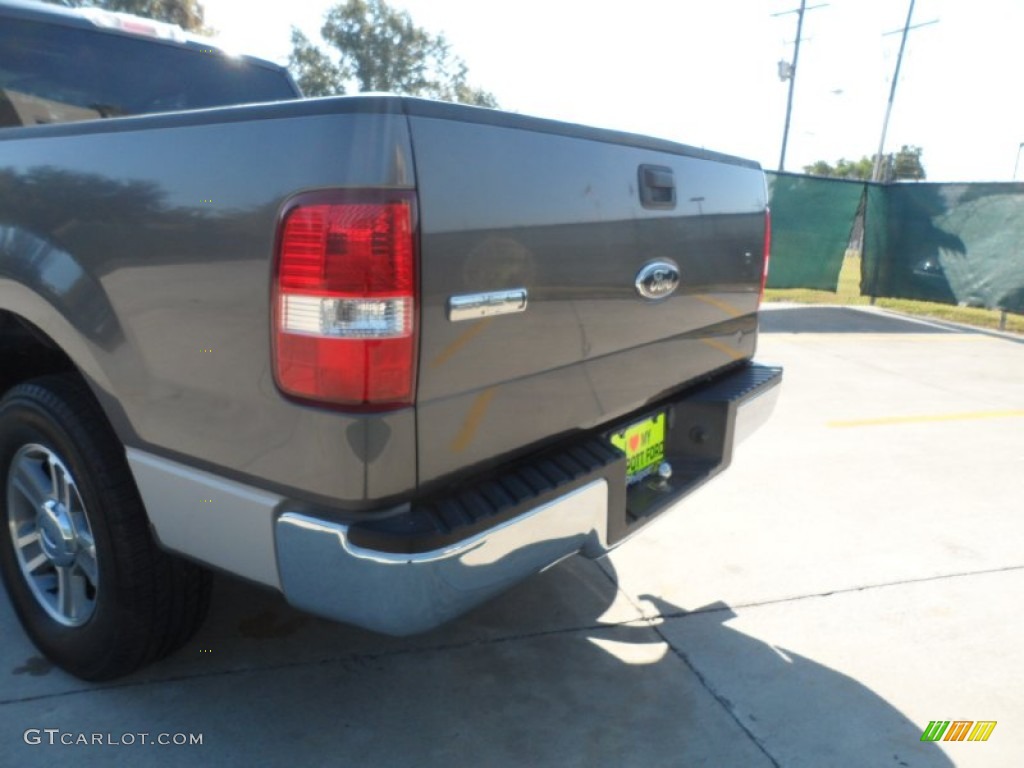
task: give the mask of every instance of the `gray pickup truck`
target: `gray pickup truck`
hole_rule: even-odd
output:
[[[599,558],[730,464],[734,446],[772,410],[782,371],[753,363],[770,230],[762,171],[755,163],[665,141],[494,111],[386,95],[303,100],[284,69],[256,59],[228,56],[172,27],[124,16],[0,0],[0,568],[12,604],[31,640],[56,664],[86,680],[120,676],[178,649],[193,635],[208,608],[212,567],[273,588],[302,610],[385,633],[406,634],[431,629],[570,555]]]

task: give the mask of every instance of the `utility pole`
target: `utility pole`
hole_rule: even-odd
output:
[[[885,114],[878,150],[875,156],[872,175],[872,181],[881,181],[882,171],[883,154],[888,125],[892,109],[902,61],[909,31],[915,29],[932,24],[937,23],[937,19],[917,25],[911,27],[911,22],[914,8],[915,0],[910,0],[906,21],[902,31],[901,41],[891,85],[889,97]]]
[[[781,152],[778,171],[785,171],[785,161],[791,117],[796,73],[802,35],[802,28],[805,11],[824,7],[828,4],[820,4],[808,8],[805,0],[801,0],[801,4],[798,9],[772,14],[775,17],[796,13],[798,14],[798,20],[793,59],[788,68],[783,66],[786,62],[780,62],[779,74],[782,79],[789,79],[788,97]]]
[[[1019,144],[1015,162],[1012,180],[1016,182],[1021,151],[1024,147],[1024,142],[1020,142]]]

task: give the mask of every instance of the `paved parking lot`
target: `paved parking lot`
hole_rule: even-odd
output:
[[[220,765],[809,766],[1019,766],[1024,749],[1024,343],[867,310],[775,307],[765,313],[759,358],[787,366],[784,391],[773,421],[741,448],[730,471],[601,563],[573,558],[446,628],[408,640],[387,639],[294,612],[272,593],[219,577],[212,616],[195,641],[170,660],[113,685],[89,686],[50,668],[24,637],[5,599],[0,598],[0,765],[103,764]],[[24,744],[23,733],[30,728],[89,734],[202,733],[202,746],[49,746]],[[997,720],[988,742],[921,742],[921,733],[931,720]]]

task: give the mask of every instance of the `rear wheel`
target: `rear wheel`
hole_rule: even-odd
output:
[[[61,375],[45,377],[16,386],[0,402],[0,571],[20,622],[41,651],[57,665],[84,679],[99,680],[122,676],[181,647],[202,623],[209,603],[211,577],[205,569],[165,553],[157,547],[121,446],[91,393],[76,378]]]

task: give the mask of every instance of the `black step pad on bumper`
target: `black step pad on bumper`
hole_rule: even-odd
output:
[[[347,533],[354,545],[381,552],[414,554],[438,550],[493,528],[600,478],[606,480],[609,494],[607,544],[614,545],[728,466],[736,440],[740,409],[775,389],[781,379],[783,369],[747,363],[691,390],[650,406],[599,431],[520,460],[412,504],[399,514],[351,525]],[[608,441],[608,435],[649,414],[663,411],[669,414],[664,456],[674,469],[671,479],[648,478],[626,489],[626,455]]]

